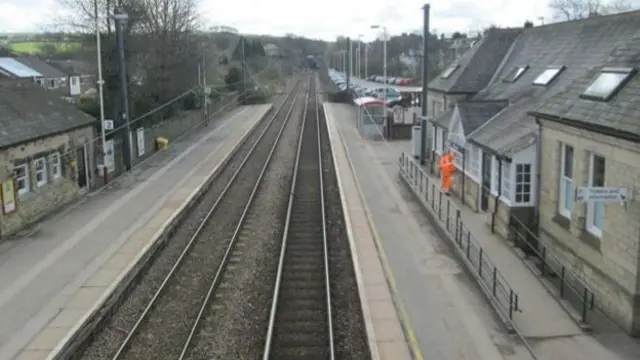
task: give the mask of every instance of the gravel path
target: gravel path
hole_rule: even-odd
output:
[[[327,235],[329,250],[330,271],[335,353],[336,360],[349,359],[367,360],[371,358],[363,316],[347,234],[346,227],[332,155],[323,109],[321,105],[320,110],[321,116],[320,125],[324,175],[324,192],[326,207]]]
[[[187,358],[191,360],[226,359],[242,360],[247,359],[259,359],[262,352],[271,302],[274,275],[277,265],[284,221],[301,125],[302,111],[304,107],[304,95],[301,90],[299,94],[299,101],[276,149],[273,160],[264,177],[239,236],[237,246],[222,280],[202,320],[198,334],[195,338]]]
[[[79,354],[74,358],[95,359],[111,359],[153,295],[179,256],[187,242],[195,232],[205,215],[217,200],[225,187],[262,131],[267,126],[269,117],[257,126],[245,142],[232,157],[228,163],[191,213],[177,229],[175,233],[149,266],[138,284],[133,287],[118,307],[112,310],[112,316],[102,324],[101,329],[88,342],[87,347],[83,354]],[[218,228],[224,217],[229,218],[229,214],[222,213],[215,217]],[[141,358],[149,358],[149,354],[161,354],[162,349],[158,349]],[[180,318],[180,314],[171,314],[171,318]],[[264,137],[268,137],[274,131],[268,131]],[[272,128],[279,128],[276,123]]]

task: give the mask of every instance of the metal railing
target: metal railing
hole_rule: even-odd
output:
[[[586,286],[584,282],[570,267],[566,266],[543,245],[537,236],[518,219],[511,215],[509,223],[509,228],[513,237],[514,243],[526,253],[532,254],[539,260],[538,269],[533,268],[530,263],[524,263],[539,276],[541,280],[546,281],[553,285],[557,291],[556,295],[561,301],[565,301],[580,313],[580,319],[583,324],[588,324],[589,313],[594,309],[595,297],[593,292]]]
[[[511,287],[477,241],[472,233],[465,225],[461,216],[461,211],[440,189],[439,184],[431,179],[417,161],[404,152],[399,159],[399,167],[400,175],[411,189],[422,204],[433,216],[448,238],[454,242],[456,250],[469,270],[473,273],[486,295],[492,299],[497,311],[508,318],[512,326],[514,313],[520,311],[518,304],[518,294]]]

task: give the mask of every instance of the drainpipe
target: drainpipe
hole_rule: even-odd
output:
[[[535,158],[536,171],[534,193],[535,194],[534,209],[534,227],[536,234],[538,233],[539,215],[540,189],[540,182],[541,176],[540,172],[541,164],[541,156],[542,158],[540,142],[542,129],[541,123],[538,118],[534,118],[537,126],[536,145],[536,160]]]
[[[503,161],[501,157],[496,157],[498,161],[498,183],[497,196],[495,197],[494,204],[494,208],[491,219],[491,233],[495,233],[495,224],[499,206],[502,189],[502,161]]]

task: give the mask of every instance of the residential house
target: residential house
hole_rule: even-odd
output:
[[[96,85],[96,71],[92,66],[85,62],[77,60],[47,60],[46,63],[64,73],[67,77],[68,97],[74,101],[79,96],[86,93],[89,89],[95,89]]]
[[[39,85],[50,90],[55,90],[66,87],[67,76],[59,70],[47,64],[46,62],[35,57],[27,56],[19,56],[17,57],[6,57],[0,58],[0,73],[9,78],[19,79],[23,79],[27,78],[32,79]]]
[[[476,93],[486,87],[492,80],[497,70],[521,29],[491,29],[469,50],[452,65],[428,84],[428,115],[431,119],[427,135],[427,143],[431,151],[432,165],[437,163],[439,156],[445,148],[448,129],[455,102],[472,98]],[[431,166],[431,170],[435,171],[435,166]]]
[[[85,114],[53,93],[33,84],[31,80],[23,79],[5,79],[0,82],[0,181],[2,188],[2,212],[0,216],[0,236],[4,237],[14,233],[31,223],[67,204],[91,186],[90,169],[94,168],[93,161],[93,146],[95,119]]]
[[[540,241],[566,264],[570,264],[595,294],[598,306],[632,335],[640,336],[640,202],[640,117],[640,77],[636,73],[640,68],[640,11],[582,21],[584,28],[600,28],[599,32],[574,41],[574,47],[580,44],[590,51],[586,58],[590,63],[560,91],[537,106],[531,112],[539,125],[540,163],[539,221]],[[600,187],[623,188],[628,191],[627,201],[579,202],[574,193],[578,187],[596,188]],[[572,63],[567,60],[566,65],[569,69]]]
[[[512,224],[519,223],[538,233],[548,255],[554,255],[573,268],[594,292],[599,306],[631,334],[640,334],[640,269],[640,207],[631,201],[625,205],[600,203],[578,204],[573,198],[577,186],[601,186],[624,187],[633,193],[640,178],[640,128],[637,123],[636,99],[640,85],[634,75],[640,56],[640,11],[522,29],[491,76],[488,86],[454,107],[446,119],[435,119],[448,126],[446,140],[459,155],[456,192],[476,211],[485,213],[487,222],[494,231],[506,237],[513,237]],[[494,102],[493,108],[487,110],[486,102]]]

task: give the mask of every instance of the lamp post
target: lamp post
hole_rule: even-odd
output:
[[[104,98],[104,92],[103,90],[104,82],[102,74],[101,46],[100,25],[98,1],[94,0],[95,21],[96,33],[97,63],[98,81],[97,81],[99,96],[100,119],[102,154],[102,175],[104,184],[106,185],[108,181],[108,171],[106,162],[107,156],[106,142],[105,123]]]
[[[369,44],[365,44],[365,60],[364,58],[365,63],[364,78],[366,79],[368,75],[368,52]]]
[[[372,24],[371,29],[380,29],[380,27],[383,31],[383,38],[384,36],[383,43],[383,80],[386,85],[387,77],[387,30],[386,26],[380,25],[373,25]],[[385,87],[384,96],[384,101],[386,105],[387,99],[387,92]]]
[[[357,77],[360,78],[361,78],[361,44],[362,43],[361,39],[362,39],[364,35],[360,34],[358,36],[358,43],[356,61],[356,65]]]

